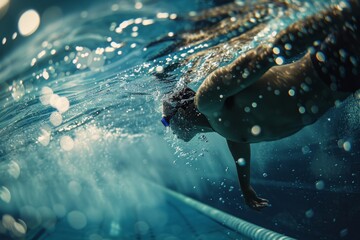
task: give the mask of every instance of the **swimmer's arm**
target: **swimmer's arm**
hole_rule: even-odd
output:
[[[250,144],[246,143],[240,143],[234,142],[227,140],[228,147],[231,152],[236,164],[237,174],[238,172],[238,178],[245,202],[249,207],[258,211],[266,207],[270,206],[269,201],[266,199],[258,197],[256,193],[250,184]],[[243,159],[239,163],[238,159]]]
[[[243,54],[230,64],[215,71],[208,76],[201,85],[198,90],[195,97],[195,104],[199,111],[206,115],[220,110],[223,106],[226,99],[238,93],[242,90],[255,82],[267,71],[274,65],[268,58],[271,54],[272,49],[267,45],[260,45],[260,46]]]
[[[342,9],[337,6],[333,6],[328,9],[308,17],[291,25],[287,28],[276,35],[269,43],[261,45],[239,56],[235,61],[228,65],[218,69],[210,74],[201,85],[196,94],[195,99],[195,103],[200,112],[204,114],[209,114],[222,109],[226,99],[238,93],[254,83],[265,73],[272,67],[276,65],[276,60],[278,56],[289,58],[300,55],[313,45],[316,40],[324,40],[331,30],[344,24],[345,18],[344,14],[349,14],[349,9]],[[275,47],[278,48],[279,54],[276,55]]]
[[[243,54],[232,63],[213,72],[204,80],[197,92],[195,98],[195,104],[202,114],[210,114],[222,109],[224,103],[227,98],[238,93],[255,82],[275,64],[278,55],[274,54],[273,48],[278,47],[280,51],[279,56],[283,56],[286,58],[290,58],[306,52],[307,49],[312,46],[316,40],[324,40],[331,30],[340,27],[344,24],[355,9],[358,9],[358,1],[350,1],[350,8],[342,9],[335,5],[326,10],[308,17],[291,25],[286,29],[278,33],[270,44],[264,44]]]
[[[251,186],[250,185],[250,144],[246,143],[238,143],[227,140],[227,143],[230,151],[234,159],[236,166],[236,168],[241,189],[244,194],[248,191]],[[240,160],[238,159],[244,159],[242,160],[238,161]]]

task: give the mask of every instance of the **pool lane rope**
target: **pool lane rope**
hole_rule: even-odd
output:
[[[200,202],[184,195],[166,188],[156,185],[159,187],[165,192],[173,197],[178,200],[195,209],[205,215],[229,228],[234,230],[251,239],[256,240],[290,240],[295,239],[259,226],[233,216],[217,209]]]

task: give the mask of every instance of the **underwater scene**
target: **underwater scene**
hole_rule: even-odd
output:
[[[57,240],[154,239],[158,240],[287,239],[360,239],[360,150],[359,31],[359,1],[355,0],[176,0],[98,0],[80,1],[0,0],[0,239]],[[312,60],[312,73],[306,74]]]

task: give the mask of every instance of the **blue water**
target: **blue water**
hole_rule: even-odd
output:
[[[253,187],[273,205],[259,213],[247,208],[241,197],[234,164],[223,138],[215,133],[200,135],[185,144],[161,125],[161,101],[164,95],[173,89],[192,80],[199,83],[212,69],[206,62],[200,64],[198,71],[189,75],[188,71],[196,60],[185,62],[185,58],[206,50],[203,58],[210,58],[217,52],[212,48],[228,36],[223,36],[183,47],[168,48],[177,42],[176,34],[199,27],[187,16],[214,6],[211,1],[119,1],[65,2],[27,3],[13,0],[10,4],[9,12],[1,19],[0,46],[0,207],[0,239],[82,239],[247,239],[239,233],[209,219],[157,189],[152,184],[172,189],[235,216],[274,231],[299,239],[358,239],[360,235],[359,176],[360,96],[352,96],[332,109],[314,124],[287,138],[273,142],[253,144],[252,177]],[[275,19],[270,22],[268,32],[278,31],[294,21],[320,10],[332,1],[310,1],[302,4],[302,11],[287,17],[281,16],[281,10],[274,8]],[[38,30],[29,37],[13,36],[17,29],[14,24],[21,12],[33,8],[40,13],[42,21]],[[217,67],[229,62],[242,52],[229,49],[229,57],[212,63]],[[268,39],[266,34],[248,43],[243,52]],[[167,36],[166,41],[154,42]],[[9,222],[18,228],[6,226]]]

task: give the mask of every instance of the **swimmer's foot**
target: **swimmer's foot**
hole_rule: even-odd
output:
[[[245,203],[251,208],[258,211],[262,210],[263,208],[271,206],[268,200],[263,198],[259,198],[256,194],[256,192],[251,188],[249,189],[243,193],[244,195]]]

